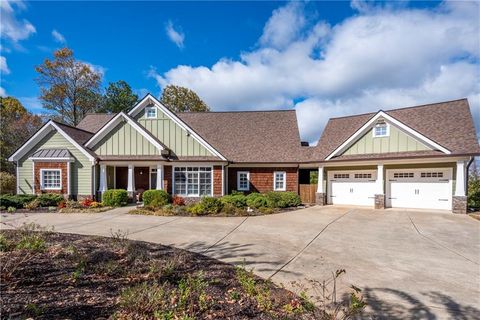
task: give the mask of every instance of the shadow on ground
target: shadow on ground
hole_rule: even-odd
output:
[[[363,294],[368,305],[366,315],[373,319],[419,319],[432,320],[449,318],[447,319],[471,320],[480,319],[480,309],[470,305],[464,305],[443,293],[433,291],[421,293],[425,299],[431,301],[433,305],[429,305],[410,294],[402,291],[388,288],[364,288]],[[437,316],[440,312],[443,316]]]

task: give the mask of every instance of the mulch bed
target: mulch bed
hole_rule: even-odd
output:
[[[155,316],[147,307],[140,309],[122,304],[122,293],[125,289],[144,284],[162,284],[169,288],[178,288],[182,279],[201,274],[206,284],[204,299],[208,305],[208,309],[197,307],[193,298],[187,311],[189,316],[196,319],[236,319],[311,318],[306,312],[286,312],[285,306],[293,307],[301,305],[301,299],[291,292],[279,287],[268,281],[254,277],[257,288],[266,288],[271,305],[268,310],[260,305],[258,298],[246,292],[245,288],[239,283],[238,270],[234,266],[191,252],[157,244],[127,240],[119,233],[111,238],[31,231],[27,234],[40,237],[45,245],[42,250],[34,250],[15,247],[27,233],[20,231],[5,230],[0,232],[2,237],[0,254],[1,264],[0,291],[1,319],[34,317],[36,319],[94,319],[115,317],[125,319],[149,319]],[[173,298],[166,305],[172,305],[176,303]]]

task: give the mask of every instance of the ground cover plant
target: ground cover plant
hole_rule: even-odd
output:
[[[268,214],[279,212],[300,206],[301,202],[300,198],[295,192],[269,192],[264,194],[258,193],[251,193],[247,195],[237,192],[220,197],[203,197],[196,202],[191,203],[187,205],[184,198],[177,196],[170,198],[166,192],[159,190],[149,190],[144,193],[144,206],[140,206],[128,213],[133,214],[167,216],[177,215],[184,216],[244,216]]]
[[[39,230],[38,226],[31,224],[16,230],[6,230],[0,232],[0,256],[2,260],[0,279],[2,317],[46,319],[86,319],[101,318],[124,319],[296,319],[335,319],[316,307],[305,294],[301,296],[281,288],[266,280],[257,277],[243,267],[235,267],[202,255],[163,245],[126,240],[127,234],[120,231],[113,232],[110,238],[57,233]],[[349,301],[345,306],[347,311],[352,309],[353,304]],[[362,308],[355,308],[355,313]]]

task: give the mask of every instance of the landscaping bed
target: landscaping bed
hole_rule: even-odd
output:
[[[290,192],[269,192],[264,194],[256,193],[251,193],[247,195],[238,192],[220,197],[201,197],[198,202],[194,202],[187,205],[185,199],[178,196],[170,197],[165,191],[159,190],[150,190],[145,192],[143,196],[144,204],[129,212],[131,214],[166,216],[253,216],[271,214],[303,208],[300,198],[296,193]]]
[[[199,254],[157,244],[126,240],[125,235],[118,231],[109,238],[36,231],[38,227],[27,225],[20,230],[0,232],[0,256],[2,260],[1,281],[1,318],[13,317],[18,318],[33,317],[37,319],[66,318],[73,319],[111,318],[120,319],[215,319],[220,318],[281,319],[317,319],[327,317],[326,313],[315,306],[305,293],[296,294],[276,286],[271,282],[257,277],[243,268],[230,265]],[[346,311],[352,310],[350,303],[344,306]]]

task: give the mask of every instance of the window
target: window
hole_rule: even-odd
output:
[[[389,127],[387,123],[383,122],[376,124],[373,131],[373,137],[385,137],[389,135]]]
[[[412,178],[414,177],[414,173],[412,172],[396,172],[398,173],[394,173],[394,178]]]
[[[334,179],[347,179],[349,178],[349,174],[345,173],[340,173],[342,174],[334,174]]]
[[[202,196],[210,196],[212,193],[212,171],[211,167],[174,167],[174,193],[178,195],[195,197]]]
[[[286,172],[280,171],[276,172],[274,172],[274,190],[277,191],[285,191],[286,189]]]
[[[357,179],[370,179],[372,178],[372,174],[370,173],[359,173],[354,175],[354,177]]]
[[[443,178],[443,172],[422,172],[421,175],[422,178],[438,178],[436,177],[440,178]]]
[[[240,191],[249,191],[250,182],[249,177],[249,172],[247,171],[240,171],[238,172],[237,173],[237,190]]]
[[[61,190],[61,170],[59,169],[41,169],[41,185],[43,190]]]
[[[145,110],[146,119],[147,118],[157,118],[157,108],[155,107],[147,107]]]

